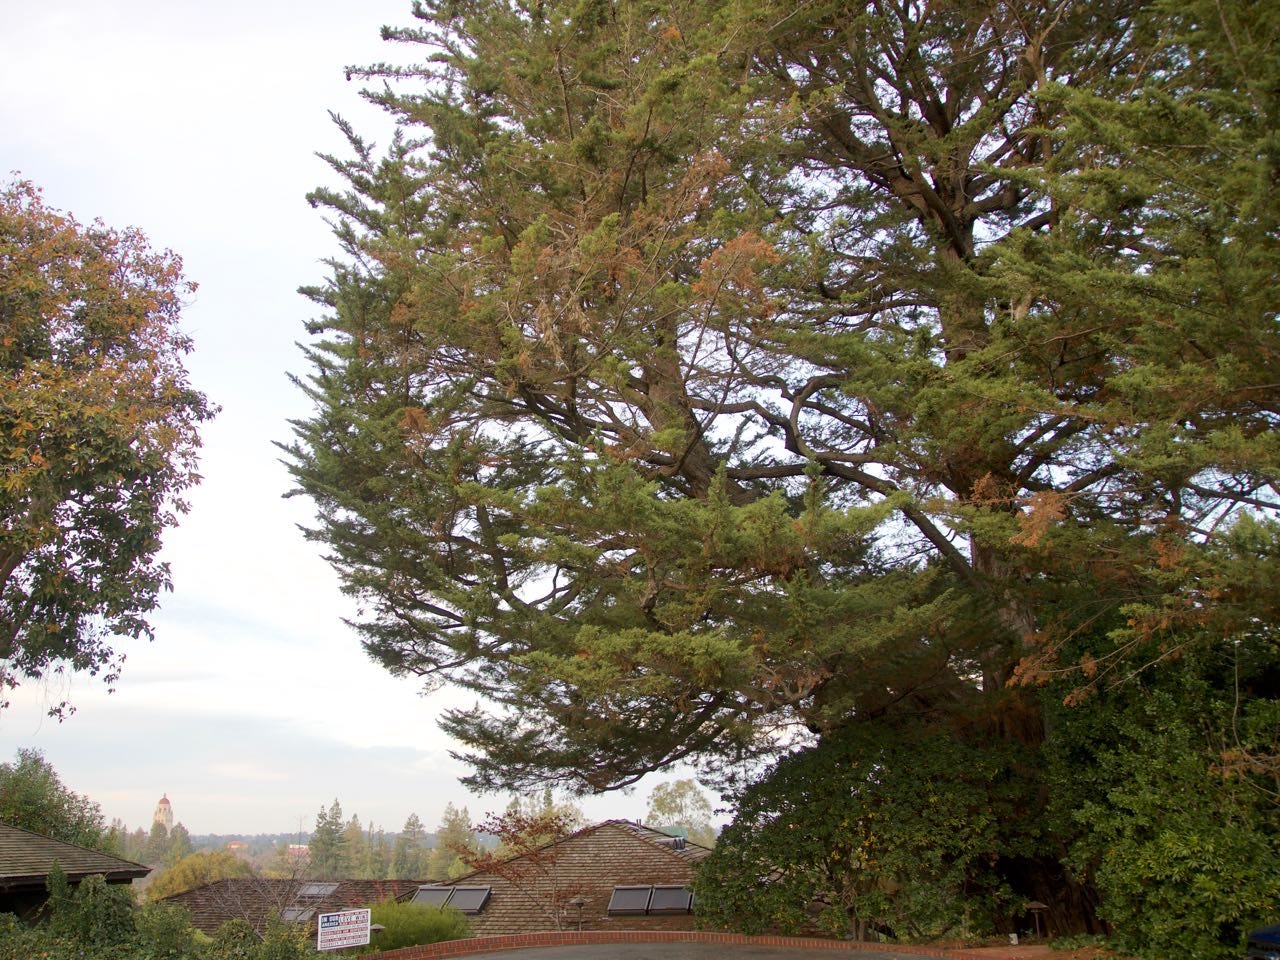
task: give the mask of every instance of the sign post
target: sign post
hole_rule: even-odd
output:
[[[370,927],[371,911],[367,908],[320,914],[318,919],[317,934],[317,950],[322,951],[367,945],[370,941]]]

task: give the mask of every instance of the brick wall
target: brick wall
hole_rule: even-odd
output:
[[[885,945],[850,941],[772,936],[748,936],[739,934],[686,931],[576,931],[544,932],[482,937],[411,947],[365,955],[364,960],[434,960],[500,951],[539,947],[642,943],[698,942],[727,945],[771,946],[851,952],[862,951],[885,951]],[[956,957],[955,953],[944,949],[894,945],[892,949],[894,953],[941,958]]]

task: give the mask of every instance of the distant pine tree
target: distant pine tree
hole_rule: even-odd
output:
[[[452,804],[447,803],[440,825],[436,832],[435,843],[428,860],[426,876],[435,881],[449,880],[466,871],[465,855],[480,848],[470,822],[469,813],[466,807],[459,809]]]
[[[326,812],[322,806],[317,815],[316,824],[309,843],[309,864],[306,872],[309,877],[320,880],[346,879],[350,867],[343,815],[340,802],[336,798]]]
[[[416,813],[411,813],[405,823],[402,831],[395,841],[390,868],[390,874],[393,879],[424,879],[427,875],[426,863],[425,830]]]

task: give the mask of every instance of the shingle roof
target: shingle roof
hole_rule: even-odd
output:
[[[395,898],[417,889],[419,881],[389,880],[345,880],[332,882],[333,889],[315,897],[300,896],[311,881],[292,879],[252,878],[230,878],[212,882],[186,892],[163,898],[163,902],[182,905],[190,911],[194,928],[213,935],[229,919],[242,919],[261,931],[273,914],[282,915],[289,909],[301,911],[294,917],[299,922],[313,924],[316,914],[352,908],[365,907],[384,899]]]
[[[628,830],[640,838],[669,850],[678,857],[695,865],[707,857],[711,852],[710,848],[705,847],[684,838],[677,838],[668,833],[624,820],[614,820],[605,822]]]
[[[662,885],[685,886],[692,882],[698,864],[711,850],[688,841],[682,843],[667,834],[624,820],[609,820],[587,828],[540,848],[544,856],[542,865],[520,874],[521,857],[507,862],[518,869],[477,870],[459,877],[449,885],[491,887],[491,895],[482,911],[467,918],[474,936],[505,935],[560,929],[606,930],[611,929],[692,929],[693,917],[688,914],[609,916],[608,907],[615,885]],[[570,901],[576,897],[585,901],[580,912]]]
[[[101,874],[113,882],[143,877],[151,871],[149,867],[80,846],[51,838],[6,824],[0,824],[0,891],[22,888],[43,888],[48,874],[56,861],[71,881],[77,881],[89,875]]]

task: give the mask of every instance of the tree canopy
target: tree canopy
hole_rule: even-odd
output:
[[[316,405],[290,449],[295,479],[320,508],[314,531],[360,607],[363,644],[393,672],[451,679],[494,705],[445,714],[480,787],[522,790],[546,780],[608,790],[685,759],[728,778],[793,746],[834,750],[858,727],[886,749],[939,736],[976,759],[992,743],[1047,758],[1120,699],[1136,724],[1145,681],[1194,657],[1234,656],[1253,701],[1275,702],[1277,538],[1280,391],[1277,12],[1253,0],[862,3],[429,0],[415,5],[416,25],[384,31],[421,59],[352,71],[386,83],[367,93],[399,123],[383,155],[345,124],[352,155],[329,159],[347,185],[310,196],[333,214],[344,253],[325,284],[306,290],[321,306],[301,383]],[[1060,928],[1096,926],[1098,847],[1069,869],[1064,848],[1079,838],[1064,818],[1038,840],[1002,835],[993,877],[978,877],[973,850],[939,872],[958,886],[1050,899]],[[1202,784],[1238,775],[1262,798],[1278,788],[1274,740],[1198,741]],[[1053,820],[1048,766],[1022,782],[1027,815]],[[994,925],[1015,923],[1012,894],[988,913]]]
[[[18,749],[14,762],[0,764],[0,822],[59,840],[111,853],[117,853],[112,837],[108,833],[100,805],[96,801],[65,786],[57,772],[39,750]]]
[[[684,835],[698,844],[709,847],[714,846],[716,837],[716,829],[712,821],[714,810],[711,804],[694,780],[686,778],[656,785],[650,794],[645,821],[647,826],[669,827],[684,831]]]
[[[221,850],[203,850],[184,855],[154,877],[145,888],[148,901],[154,902],[225,878],[241,878],[254,876],[253,868],[248,862],[227,851]]]
[[[399,879],[421,880],[431,875],[427,864],[434,851],[429,851],[426,842],[426,830],[416,813],[411,813],[407,819],[402,830],[395,840],[389,874],[392,878]]]
[[[472,827],[468,810],[465,806],[460,809],[450,802],[445,806],[440,823],[435,832],[435,841],[428,858],[425,876],[436,882],[444,882],[453,879],[468,871],[465,857],[470,856],[480,845]]]
[[[335,798],[327,810],[322,806],[317,814],[315,826],[308,840],[308,860],[303,874],[309,879],[320,880],[333,880],[346,878],[351,867],[349,843],[344,828],[345,824],[339,799]]]
[[[191,387],[182,361],[192,344],[178,326],[183,299],[195,289],[181,275],[181,261],[171,252],[155,253],[138,230],[114,231],[98,223],[86,227],[46,206],[36,187],[20,180],[0,188],[0,547],[0,682],[5,688],[67,668],[116,679],[120,668],[111,645],[112,636],[152,636],[148,616],[170,583],[167,565],[157,559],[162,534],[185,508],[181,495],[196,481],[197,427],[214,413],[204,396]]]

